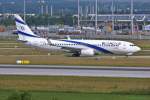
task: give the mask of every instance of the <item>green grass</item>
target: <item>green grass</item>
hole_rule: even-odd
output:
[[[28,92],[31,94],[32,98],[32,100],[148,100],[150,99],[150,95],[135,95],[119,94],[108,94],[92,93],[75,93],[59,92],[42,92],[42,91],[40,92],[36,91],[32,92],[34,91],[30,92],[32,91]],[[12,94],[10,93],[13,93],[13,91],[0,91],[0,100],[7,100],[8,96]]]
[[[82,93],[52,93],[48,92],[50,93],[41,93],[43,94],[39,93],[33,93],[33,100],[46,100],[56,98],[58,100],[149,100],[150,98],[150,96],[146,95],[119,95],[115,94],[117,95],[113,94],[92,94],[88,93],[90,94]]]
[[[0,76],[0,100],[7,100],[8,97],[15,91],[20,91],[19,93],[26,91],[31,94],[32,98],[32,100],[150,100],[150,79],[146,79],[126,78],[98,78],[92,77],[94,78],[84,77],[62,77],[56,76],[58,77],[52,76],[54,77],[38,76]]]
[[[84,77],[68,77],[56,76],[58,77],[53,76],[49,77],[35,76],[0,76],[0,90],[18,90],[37,91],[51,91],[66,92],[70,92],[97,93],[118,93],[137,94],[150,94],[150,79],[144,79],[126,78],[98,78],[92,77],[94,78]]]

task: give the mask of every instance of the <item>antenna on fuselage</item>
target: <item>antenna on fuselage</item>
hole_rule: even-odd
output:
[[[67,36],[67,40],[71,40],[70,36],[68,34]]]

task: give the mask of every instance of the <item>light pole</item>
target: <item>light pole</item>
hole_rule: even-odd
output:
[[[45,10],[46,8],[46,14],[49,15],[49,1],[50,0],[46,1]]]
[[[96,0],[95,5],[95,34],[97,34],[97,12],[98,14],[97,9],[98,4],[97,6],[97,0]]]
[[[26,21],[26,0],[24,0],[24,21]]]
[[[112,12],[112,34],[114,31],[114,0],[112,0],[112,8],[111,6]]]
[[[133,2],[133,0],[131,0],[131,33],[133,36],[134,30],[134,20],[132,19],[134,19],[133,15],[134,11]]]
[[[80,27],[80,1],[78,0],[78,27]]]
[[[53,16],[53,6],[51,4],[51,16]]]

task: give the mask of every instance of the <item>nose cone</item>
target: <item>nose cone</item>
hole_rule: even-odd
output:
[[[136,52],[142,51],[141,50],[141,48],[137,46],[136,48]]]

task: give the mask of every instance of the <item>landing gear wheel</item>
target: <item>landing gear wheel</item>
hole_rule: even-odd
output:
[[[71,55],[74,57],[80,57],[80,53],[78,52],[74,53]]]

